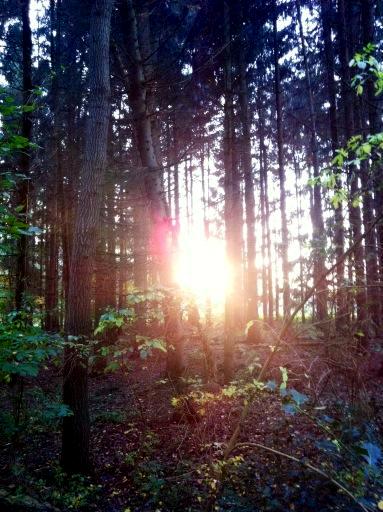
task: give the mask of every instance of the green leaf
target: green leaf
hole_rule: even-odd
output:
[[[294,389],[291,389],[290,391],[290,395],[291,397],[298,406],[300,406],[308,401],[309,399],[307,395],[301,393]]]
[[[294,415],[297,411],[296,405],[295,404],[287,403],[285,404],[283,404],[282,407],[283,411],[288,415]]]
[[[382,452],[381,448],[377,445],[370,442],[363,442],[362,447],[365,451],[364,458],[367,462],[369,465],[373,465],[373,466],[378,464],[382,458]]]
[[[283,367],[278,368],[280,369],[282,378],[282,381],[279,388],[281,396],[286,396],[287,392],[287,388],[288,374],[287,369]]]

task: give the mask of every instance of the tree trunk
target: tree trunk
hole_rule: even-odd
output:
[[[53,116],[51,145],[53,166],[51,170],[47,187],[49,219],[47,240],[48,246],[47,248],[48,256],[46,275],[45,298],[45,309],[46,313],[45,324],[45,330],[54,332],[59,330],[58,291],[58,282],[59,230],[58,219],[59,193],[62,183],[62,160],[59,129],[60,123],[60,105],[58,81],[60,70],[60,40],[61,36],[59,15],[60,7],[60,2],[55,2],[52,0],[50,2],[50,49],[52,74],[51,99],[51,107]]]
[[[377,326],[382,325],[381,314],[381,306],[383,299],[383,228],[380,224],[376,230],[371,230],[365,240],[367,289],[369,310],[372,319]],[[366,230],[368,226],[372,221],[374,217],[374,205],[378,216],[383,212],[383,192],[381,184],[383,177],[382,167],[380,164],[376,170],[369,169],[367,164],[362,175],[362,182],[364,197],[364,229]],[[369,125],[369,132],[372,134],[381,132],[382,125],[379,107],[381,106],[381,99],[376,98],[373,85],[369,80],[366,86],[368,105],[367,109]],[[374,25],[376,1],[372,0],[365,0],[361,9],[362,37],[364,45],[375,42]],[[366,125],[364,112],[362,110],[362,122],[365,136],[368,131]],[[380,280],[378,272],[378,260],[380,263]],[[373,191],[375,195],[375,205],[372,194]]]
[[[22,36],[22,89],[23,105],[27,106],[31,104],[32,84],[32,39],[29,15],[30,0],[21,0]],[[16,276],[15,289],[15,306],[16,310],[20,310],[23,306],[24,298],[28,283],[29,266],[28,265],[28,235],[21,235],[17,242]],[[23,176],[16,189],[16,204],[20,207],[19,216],[26,224],[28,220],[30,184],[29,178],[31,161],[30,150],[26,148],[21,153],[19,164],[19,171]],[[31,141],[32,131],[32,119],[31,112],[23,112],[22,116],[21,131],[21,135],[29,141]]]
[[[227,0],[223,0],[225,49],[224,54],[224,94],[225,98],[224,113],[224,138],[223,142],[224,150],[225,194],[225,214],[226,242],[226,257],[231,273],[231,283],[227,292],[225,310],[224,370],[225,380],[227,383],[233,378],[234,333],[240,322],[242,293],[241,288],[242,278],[241,273],[242,231],[241,198],[238,170],[236,165],[235,152],[234,113],[231,42],[231,25],[229,4]]]
[[[321,15],[324,45],[324,55],[326,71],[325,73],[328,99],[329,103],[329,117],[332,155],[335,157],[337,149],[339,149],[339,143],[336,96],[335,71],[333,45],[331,34],[331,20],[333,16],[331,2],[331,0],[321,0]],[[344,281],[344,263],[342,259],[336,270],[336,322],[339,328],[344,322],[344,316],[346,312]],[[339,204],[335,211],[335,222],[334,245],[335,259],[340,260],[344,250],[343,204]],[[336,190],[342,189],[342,183],[339,177],[336,184]]]
[[[92,8],[90,20],[89,71],[89,113],[86,123],[84,158],[81,173],[80,187],[70,267],[68,307],[66,322],[66,334],[86,339],[92,334],[92,310],[91,303],[93,274],[98,231],[100,210],[102,199],[102,186],[106,169],[107,153],[108,126],[110,115],[109,43],[111,18],[113,0],[95,0]],[[73,415],[64,418],[63,429],[61,463],[65,471],[73,473],[90,471],[89,439],[90,433],[88,402],[88,377],[87,360],[74,349],[66,349],[64,367],[63,401],[71,408]]]
[[[301,178],[301,170],[299,164],[294,154],[295,187],[296,208],[297,226],[297,237],[299,245],[299,269],[300,291],[300,301],[303,302],[305,294],[304,275],[304,271],[303,267],[304,263],[302,251],[301,226],[301,219],[303,218],[302,207],[302,191],[299,187]],[[305,310],[303,307],[301,312],[302,318],[302,323],[306,322],[305,321]]]
[[[289,272],[288,249],[288,232],[286,210],[285,172],[284,165],[283,131],[282,116],[282,107],[280,87],[279,52],[277,25],[276,0],[274,0],[273,7],[273,39],[274,61],[274,82],[276,110],[277,136],[278,171],[279,175],[280,191],[281,232],[282,273],[283,281],[283,315],[288,317],[290,310],[290,295]]]
[[[344,133],[347,141],[354,133],[354,93],[351,88],[349,62],[353,47],[350,39],[352,30],[348,32],[346,27],[354,27],[354,23],[350,21],[353,17],[353,13],[352,4],[346,8],[348,17],[346,21],[346,12],[344,0],[339,0],[339,39],[341,71],[342,76],[341,85],[345,128]],[[355,297],[357,312],[357,316],[359,323],[363,323],[365,316],[365,308],[366,300],[364,276],[364,262],[363,247],[360,243],[354,252],[353,259],[355,274],[356,293]],[[359,205],[353,204],[353,200],[357,197],[359,192],[358,177],[354,167],[351,166],[348,171],[348,181],[351,199],[349,203],[349,218],[353,240],[357,239],[360,235],[361,231],[361,215]]]
[[[274,303],[273,276],[272,256],[271,245],[270,214],[268,175],[268,170],[267,151],[265,143],[265,128],[264,109],[262,103],[263,100],[260,91],[257,97],[257,108],[259,121],[258,128],[260,160],[260,172],[261,192],[263,193],[264,211],[263,227],[266,247],[265,248],[268,263],[267,268],[267,283],[263,292],[268,303],[268,320],[271,325],[273,321]],[[263,84],[261,82],[260,88],[261,90]],[[264,71],[262,66],[260,72]]]
[[[143,169],[143,181],[146,201],[149,208],[151,220],[151,253],[156,263],[161,284],[167,287],[174,286],[172,271],[172,227],[162,179],[162,166],[158,159],[158,145],[156,154],[155,138],[151,120],[153,113],[148,111],[147,94],[147,88],[138,33],[136,15],[132,0],[127,0],[125,13],[127,22],[126,44],[130,53],[129,82],[129,95],[133,116],[138,148]],[[167,370],[170,377],[177,380],[183,372],[183,354],[182,337],[180,331],[180,314],[178,302],[172,294],[164,304],[165,324],[165,335],[168,347],[167,358]]]
[[[296,0],[297,14],[298,22],[305,72],[307,93],[309,102],[310,142],[310,149],[314,180],[319,178],[320,172],[318,158],[317,129],[317,124],[311,80],[311,76],[301,15],[300,0]],[[322,203],[321,192],[321,185],[316,183],[314,187],[313,195],[314,199],[313,232],[313,257],[314,265],[313,278],[314,282],[318,282],[321,275],[325,274],[326,242],[326,236],[324,227]],[[320,290],[316,290],[316,306],[317,320],[321,322],[327,318],[327,301],[328,293],[326,283],[321,283]]]
[[[246,292],[246,321],[258,319],[258,301],[257,280],[256,263],[255,265],[256,253],[255,220],[255,209],[254,186],[251,152],[251,138],[250,129],[251,123],[249,113],[249,108],[248,87],[246,75],[246,65],[243,52],[239,50],[239,65],[240,85],[239,92],[240,116],[242,131],[240,144],[242,156],[242,163],[245,186],[246,228],[247,232],[247,260],[245,284]]]

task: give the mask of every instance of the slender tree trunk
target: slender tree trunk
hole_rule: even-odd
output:
[[[378,260],[376,238],[376,230],[367,230],[374,220],[374,206],[372,193],[373,187],[373,183],[370,179],[370,175],[367,161],[361,162],[360,175],[362,190],[362,210],[364,231],[368,233],[365,238],[365,253],[366,275],[366,296],[367,300],[366,307],[369,318],[376,326],[380,326],[380,292],[379,294]],[[364,119],[363,105],[359,98],[355,98],[356,105],[355,110],[357,122],[357,129],[358,133],[362,133],[365,138],[367,134],[367,128]]]
[[[119,224],[120,224],[118,232],[119,236],[118,241],[119,248],[118,271],[118,306],[120,310],[126,307],[126,284],[128,279],[127,264],[127,232],[126,228],[127,218],[123,199],[125,195],[125,191],[121,185],[119,193]]]
[[[32,84],[32,39],[29,15],[30,0],[21,0],[22,38],[22,91],[23,103],[26,107],[31,104]],[[23,307],[24,296],[28,285],[29,272],[28,259],[28,235],[21,235],[17,242],[16,276],[15,289],[15,306],[18,311]],[[20,156],[19,167],[19,171],[24,177],[18,184],[16,192],[16,203],[20,208],[19,215],[25,223],[28,221],[30,184],[29,179],[31,160],[30,149],[24,149]],[[30,141],[32,134],[32,117],[30,112],[23,112],[21,126],[21,135]]]
[[[383,301],[383,228],[380,224],[376,230],[370,231],[365,240],[367,289],[369,310],[372,319],[377,326],[382,325],[381,314],[381,305]],[[362,174],[362,178],[364,213],[364,230],[370,224],[374,217],[374,206],[378,215],[382,213],[383,209],[383,189],[382,187],[383,173],[381,164],[377,169],[369,169],[367,164]],[[381,132],[382,124],[379,108],[381,105],[381,99],[377,99],[375,95],[373,84],[369,81],[366,86],[367,98],[368,105],[367,110],[369,125],[369,130],[367,130],[364,111],[360,114],[365,136],[369,132],[372,134]],[[374,23],[376,2],[373,0],[366,0],[361,8],[362,36],[364,45],[375,42]],[[380,277],[378,273],[378,262],[380,262]],[[372,193],[374,191],[375,199],[375,203]]]
[[[324,45],[324,56],[326,71],[325,75],[326,79],[327,92],[329,104],[329,117],[332,155],[335,157],[337,149],[339,149],[339,143],[336,96],[335,71],[333,45],[331,34],[331,20],[333,16],[331,0],[321,0],[321,14]],[[344,324],[344,315],[346,311],[344,283],[344,263],[342,259],[336,270],[336,321],[338,328]],[[339,260],[344,251],[343,205],[339,204],[334,213],[335,217],[334,249],[335,255],[335,259]],[[338,190],[342,188],[341,178],[337,178],[336,189]]]
[[[73,248],[70,265],[68,308],[66,322],[66,334],[86,339],[92,332],[92,307],[91,303],[93,274],[102,194],[102,185],[106,169],[107,153],[108,126],[110,115],[109,41],[113,0],[95,0],[92,8],[90,20],[89,73],[89,113],[86,123],[84,158],[81,173],[80,191],[75,224]],[[73,473],[90,471],[90,456],[89,452],[90,430],[88,402],[88,375],[87,360],[76,351],[67,349],[65,354],[64,369],[63,400],[71,409],[74,415],[64,418],[61,461],[64,470]]]
[[[173,245],[177,250],[178,244],[178,240],[180,228],[180,188],[179,181],[178,146],[178,135],[179,137],[176,115],[174,115],[173,122],[173,154],[174,168],[173,172],[174,186],[174,207],[175,225],[173,231]]]
[[[339,0],[339,10],[338,14],[339,22],[339,36],[340,56],[342,79],[341,83],[343,106],[345,129],[344,133],[347,141],[354,133],[354,94],[351,88],[349,62],[351,54],[353,50],[350,40],[351,35],[346,27],[354,27],[354,23],[349,22],[353,15],[352,3],[347,8],[348,19],[346,21],[346,11],[344,0]],[[366,296],[365,291],[363,246],[360,243],[354,252],[353,259],[355,272],[356,296],[355,295],[358,322],[362,323],[365,318],[365,312]],[[354,204],[353,201],[359,194],[358,177],[353,167],[350,167],[348,175],[348,181],[351,199],[349,203],[349,218],[353,240],[357,239],[360,235],[361,231],[361,214],[359,206]]]
[[[282,101],[280,87],[279,49],[277,26],[277,16],[276,1],[274,0],[273,7],[273,40],[274,62],[274,80],[275,94],[276,112],[277,134],[278,171],[279,175],[280,191],[281,232],[282,271],[283,283],[283,315],[288,317],[290,310],[290,294],[289,271],[288,248],[288,231],[286,209],[286,202],[285,179],[283,137],[282,110]]]
[[[246,291],[246,316],[248,321],[258,318],[258,302],[257,279],[256,265],[255,261],[256,255],[255,216],[254,184],[251,153],[251,138],[250,129],[251,123],[249,113],[249,106],[248,87],[246,75],[246,66],[243,52],[239,50],[239,64],[240,86],[239,92],[240,116],[242,131],[240,145],[241,143],[242,163],[244,176],[245,188],[246,225],[247,233],[247,262],[245,283]]]
[[[296,208],[297,226],[297,236],[299,247],[299,266],[300,294],[300,300],[302,301],[305,295],[304,274],[303,266],[304,266],[302,250],[301,227],[301,219],[303,218],[302,207],[302,203],[301,199],[302,193],[301,189],[299,188],[301,176],[301,172],[299,164],[294,154],[295,185]],[[305,310],[303,307],[301,312],[302,318],[302,323],[306,322],[305,321]]]
[[[51,149],[53,155],[52,159],[53,167],[50,174],[47,189],[49,195],[48,202],[49,219],[47,240],[48,244],[48,257],[46,277],[45,296],[45,308],[46,312],[45,327],[47,331],[59,331],[58,292],[58,284],[59,276],[58,267],[59,245],[59,227],[58,223],[59,193],[62,183],[62,160],[59,129],[61,117],[60,116],[60,103],[58,82],[60,70],[60,40],[61,36],[60,23],[60,9],[61,1],[57,2],[50,0],[50,19],[51,27],[50,42],[51,64],[52,70],[51,105],[53,117]]]
[[[265,235],[266,251],[268,263],[267,268],[267,284],[264,293],[266,294],[268,302],[268,320],[271,325],[273,321],[274,303],[273,274],[271,242],[270,217],[269,189],[268,182],[268,170],[267,151],[265,143],[265,132],[264,109],[262,106],[262,97],[258,94],[257,101],[257,106],[259,121],[258,129],[259,139],[260,163],[260,180],[263,191],[264,203],[264,225]]]
[[[155,136],[153,134],[152,113],[148,111],[147,90],[137,26],[136,13],[131,0],[127,0],[125,13],[127,22],[126,42],[130,52],[129,86],[129,93],[133,116],[138,148],[143,169],[143,180],[146,200],[149,207],[151,222],[151,252],[157,264],[161,284],[165,286],[173,286],[172,263],[172,227],[162,179],[162,167],[156,154]],[[179,305],[174,297],[170,297],[164,305],[165,319],[165,336],[168,344],[167,361],[167,370],[170,377],[177,380],[183,372],[183,351],[182,338],[180,330],[180,316]]]
[[[268,287],[267,278],[266,255],[266,241],[267,237],[266,226],[266,201],[265,192],[264,175],[263,165],[262,151],[260,148],[259,154],[260,176],[260,192],[261,214],[262,242],[261,248],[262,260],[262,317],[265,322],[268,316]]]
[[[224,139],[223,143],[224,149],[225,189],[225,217],[226,239],[226,257],[231,270],[231,285],[227,293],[225,311],[224,371],[226,383],[230,381],[233,375],[234,333],[240,322],[242,293],[241,286],[242,281],[241,270],[242,246],[242,211],[240,187],[235,155],[234,109],[233,98],[232,58],[231,47],[231,25],[229,4],[227,0],[223,0],[225,49],[224,56],[224,93],[225,97],[224,114]]]
[[[301,15],[300,0],[296,0],[297,14],[305,72],[307,93],[309,102],[310,124],[310,149],[314,180],[319,178],[320,172],[318,158],[317,125],[310,71],[305,39]],[[321,185],[315,183],[313,192],[314,200],[313,231],[313,255],[314,267],[313,278],[314,282],[318,281],[320,276],[324,274],[326,269],[325,265],[326,253],[326,238],[324,226],[323,215],[321,191]],[[316,304],[317,320],[324,321],[327,317],[327,301],[328,293],[326,283],[322,283],[316,293]]]

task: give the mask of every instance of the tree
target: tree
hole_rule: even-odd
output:
[[[21,0],[21,7],[22,31],[22,90],[23,104],[27,107],[31,105],[32,91],[32,40],[29,16],[29,12],[30,4],[29,0]],[[24,296],[27,289],[29,273],[28,266],[28,235],[22,235],[17,242],[16,278],[15,291],[15,306],[17,310],[21,310],[23,306]],[[22,208],[20,213],[26,222],[29,214],[30,174],[31,157],[30,150],[26,149],[21,153],[19,164],[19,171],[26,179],[21,180],[16,191],[16,203]],[[25,109],[22,115],[22,121],[21,136],[30,142],[32,134],[32,115],[30,109]]]
[[[151,251],[161,285],[170,288],[174,286],[172,271],[172,226],[163,183],[162,168],[156,123],[152,118],[153,113],[150,109],[154,101],[148,88],[149,77],[145,76],[145,70],[143,64],[143,49],[140,43],[136,12],[132,0],[127,0],[126,5],[123,9],[125,19],[129,29],[125,37],[125,44],[130,56],[130,62],[128,70],[128,83],[129,97],[134,119],[134,127],[141,164],[142,182],[145,201],[149,208],[151,225],[150,230]],[[183,370],[182,347],[182,339],[179,323],[179,311],[176,298],[170,296],[164,305],[165,325],[165,335],[168,345],[167,371],[170,376],[176,380],[181,376]],[[143,33],[145,47],[150,47],[150,32],[148,26]]]
[[[66,332],[70,339],[85,341],[92,333],[92,316],[91,293],[102,193],[102,185],[106,168],[108,126],[110,114],[109,41],[113,0],[96,0],[91,11],[89,38],[89,87],[90,93],[85,137],[84,158],[80,176],[80,189],[74,230],[73,245],[70,266],[68,306],[66,322]],[[61,464],[67,472],[87,472],[90,468],[89,440],[88,381],[88,373],[86,356],[82,356],[75,348],[68,348],[65,353],[63,395],[63,402],[72,409],[73,415],[65,418],[63,425]]]
[[[289,248],[286,206],[285,173],[283,129],[281,93],[279,57],[279,46],[277,26],[277,1],[273,0],[273,44],[274,66],[274,86],[275,96],[276,118],[276,130],[279,180],[280,192],[281,235],[282,274],[283,278],[283,312],[284,316],[289,315],[290,305],[289,261],[288,256],[288,246]]]

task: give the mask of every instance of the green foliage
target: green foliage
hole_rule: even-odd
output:
[[[383,454],[381,449],[367,429],[365,431],[355,426],[349,426],[352,415],[347,414],[347,407],[344,407],[346,414],[343,419],[335,420],[324,413],[326,406],[320,406],[316,407],[310,404],[310,400],[308,396],[292,388],[287,387],[288,378],[286,369],[281,368],[282,376],[282,383],[280,387],[280,392],[282,399],[282,409],[287,416],[300,414],[311,420],[325,435],[324,439],[316,439],[315,445],[331,459],[333,475],[331,475],[352,491],[359,498],[365,498],[371,482],[381,478]]]
[[[118,329],[130,325],[135,322],[138,318],[136,306],[140,305],[144,305],[144,315],[142,319],[147,321],[162,320],[163,318],[159,308],[166,296],[167,291],[163,288],[158,287],[145,290],[132,289],[126,298],[127,308],[118,310],[109,307],[100,318],[99,323],[94,332],[95,335],[101,335],[114,329]]]
[[[12,376],[29,377],[36,377],[43,366],[49,361],[58,361],[58,357],[61,353],[63,349],[64,343],[62,338],[45,333],[39,328],[29,324],[29,315],[25,312],[11,312],[0,326],[0,381],[7,382],[11,381]]]
[[[112,372],[126,366],[126,359],[134,350],[138,350],[141,358],[145,359],[153,354],[153,351],[158,350],[162,352],[166,352],[166,345],[164,340],[159,337],[154,338],[140,334],[132,334],[122,341],[116,344],[110,343],[105,343],[109,338],[113,338],[125,329],[130,329],[138,319],[148,323],[155,321],[157,322],[163,320],[163,315],[161,305],[166,296],[166,291],[161,288],[152,288],[144,291],[141,291],[133,288],[127,296],[127,308],[118,310],[109,307],[101,316],[98,324],[94,332],[95,336],[101,337],[100,347],[96,352],[91,359],[92,364],[96,362],[98,357],[108,358],[108,362],[105,368],[105,372]],[[142,304],[142,314],[138,314],[139,309],[136,307]]]
[[[1,436],[7,440],[14,439],[16,435],[19,435],[28,431],[28,433],[37,432],[58,431],[62,419],[73,414],[69,407],[61,402],[58,397],[50,397],[40,388],[36,386],[27,390],[22,396],[21,413],[20,418],[16,418],[9,410],[0,411],[0,430]]]
[[[24,474],[24,468],[20,467],[14,467],[13,471],[16,473],[18,478],[23,477],[23,483],[16,486],[8,492],[0,494],[10,506],[16,509],[35,510],[44,510],[45,505],[49,511],[53,506],[61,510],[89,510],[89,506],[94,505],[98,501],[101,486],[93,483],[89,477],[76,474],[74,475],[69,475],[65,473],[57,466],[53,465],[49,480],[46,478],[37,478],[33,475]]]
[[[38,429],[53,428],[60,419],[71,414],[70,409],[59,401],[51,400],[37,387],[30,388],[26,394],[24,390],[24,380],[29,380],[33,383],[42,369],[46,368],[48,363],[59,364],[62,351],[64,347],[64,342],[62,338],[45,333],[38,327],[32,325],[30,312],[26,309],[22,311],[11,311],[0,325],[0,382],[12,385],[6,388],[12,404],[12,411],[5,409],[0,413],[0,432],[6,438],[10,438],[26,429],[36,428]]]
[[[34,387],[26,393],[26,399],[30,405],[29,406],[26,412],[26,423],[36,431],[56,430],[60,427],[60,422],[64,417],[71,416],[73,413],[67,405],[61,402],[60,396],[55,396],[51,397],[44,393],[42,389],[38,387]]]
[[[121,410],[117,410],[115,411],[104,411],[98,414],[97,415],[94,420],[96,422],[104,423],[109,424],[109,423],[116,424],[121,424],[125,422],[127,416],[125,411]]]
[[[352,78],[352,84],[358,95],[362,95],[364,90],[364,86],[368,81],[372,81],[376,96],[382,94],[383,90],[383,69],[382,64],[378,61],[374,55],[377,49],[376,45],[369,43],[359,52],[357,52],[349,63],[350,67],[356,68],[359,72]]]
[[[332,161],[332,167],[324,169],[319,176],[309,180],[309,186],[315,187],[319,185],[332,192],[330,200],[333,207],[338,208],[343,201],[350,201],[353,207],[357,207],[361,202],[361,196],[350,197],[347,189],[342,186],[341,181],[342,174],[345,168],[356,170],[352,172],[360,170],[362,162],[369,161],[378,162],[382,160],[383,142],[383,133],[377,133],[364,136],[360,134],[352,136],[347,142],[346,146],[335,151],[336,155]],[[383,94],[383,67],[373,54],[376,50],[376,46],[370,43],[364,47],[362,51],[355,54],[354,58],[350,61],[349,66],[359,69],[359,73],[354,76],[352,80],[352,86],[358,95],[362,95],[364,91],[364,85],[370,80],[373,84],[376,96]]]
[[[121,328],[124,324],[128,323],[132,323],[136,318],[135,312],[133,308],[129,308],[125,309],[115,310],[109,307],[106,312],[101,315],[98,325],[94,332],[95,335],[99,335],[111,330],[115,328]]]
[[[136,335],[136,342],[139,343],[137,347],[140,353],[140,357],[145,360],[147,357],[152,355],[153,350],[159,350],[163,352],[167,352],[165,341],[161,338],[151,338],[147,336]]]
[[[12,197],[19,186],[28,180],[26,176],[6,169],[13,167],[13,159],[28,150],[34,149],[36,146],[18,133],[20,117],[26,112],[30,112],[35,109],[35,105],[18,105],[13,96],[9,95],[5,88],[0,88],[0,159],[5,170],[0,175],[0,259],[14,252],[14,241],[23,236],[35,236],[41,233],[41,229],[29,225],[25,212],[25,205],[15,205]],[[9,298],[8,288],[9,284],[6,280],[0,283],[0,300],[4,298],[6,303]]]

